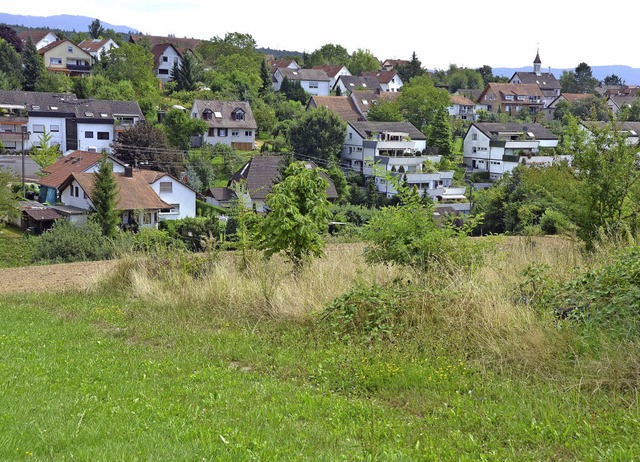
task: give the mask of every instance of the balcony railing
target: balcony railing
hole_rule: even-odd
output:
[[[11,115],[12,114],[1,114],[0,112],[0,125],[6,124],[17,125],[24,125],[28,123],[28,117]]]
[[[84,72],[88,72],[91,70],[91,66],[89,65],[67,64],[67,69],[71,71]]]

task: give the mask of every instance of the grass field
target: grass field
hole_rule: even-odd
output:
[[[23,232],[11,226],[0,226],[0,268],[7,268],[27,265],[31,263],[31,251],[26,237]]]
[[[277,259],[266,265],[256,258],[248,270],[241,270],[231,256],[222,256],[203,277],[189,278],[167,262],[155,264],[128,258],[105,284],[88,292],[0,297],[0,460],[311,460],[315,461],[392,460],[634,460],[640,452],[640,415],[636,387],[617,386],[605,362],[620,352],[603,348],[596,353],[578,351],[581,334],[543,314],[531,313],[509,301],[520,270],[533,261],[547,264],[556,275],[589,263],[565,241],[551,240],[533,244],[525,241],[497,242],[495,254],[475,274],[441,275],[441,291],[400,268],[365,264],[361,258],[362,246],[337,246],[295,278]],[[356,290],[373,297],[371,288],[395,286],[402,316],[376,325],[381,331],[346,330],[320,314],[343,294]],[[382,297],[369,306],[375,308],[394,301]]]

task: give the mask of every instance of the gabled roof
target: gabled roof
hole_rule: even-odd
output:
[[[625,106],[631,106],[635,102],[640,100],[640,98],[636,96],[624,96],[612,95],[607,98],[607,101],[611,101],[613,103],[619,108]],[[589,96],[591,95],[586,95]]]
[[[407,133],[412,140],[426,140],[426,136],[421,132],[412,124],[409,122],[386,122],[364,121],[362,122],[349,122],[350,125],[359,133],[362,138],[369,138],[373,133],[380,132],[398,132]]]
[[[354,121],[365,120],[363,114],[361,114],[351,97],[345,96],[312,96],[308,105],[318,107],[326,107],[336,114],[345,121]]]
[[[182,57],[182,53],[174,46],[170,43],[162,43],[154,45],[151,49],[151,52],[154,58],[154,65],[157,67],[160,62],[160,59],[167,49],[172,48],[177,53],[179,57]]]
[[[234,190],[228,187],[216,187],[214,188],[210,188],[205,192],[205,196],[211,197],[220,202],[229,202],[237,197]]]
[[[169,178],[173,180],[196,193],[198,192],[191,186],[182,181],[175,177],[165,172],[147,169],[134,169],[134,173],[141,175],[150,185],[164,178]]]
[[[160,198],[151,187],[144,176],[133,172],[132,176],[128,177],[120,173],[114,173],[114,177],[117,183],[118,191],[116,210],[142,210],[171,209],[171,205],[161,200]],[[73,180],[77,181],[80,186],[89,197],[92,195],[96,173],[72,173],[64,182],[60,188],[62,190],[69,186]]]
[[[410,61],[399,59],[387,59],[381,64],[385,67],[389,67],[396,68],[399,66],[405,65],[409,64]]]
[[[203,112],[208,111],[212,113],[212,120],[204,120],[209,127],[218,128],[234,128],[257,129],[257,124],[254,117],[249,103],[245,101],[200,100],[195,100],[192,109],[196,111],[201,119]],[[238,110],[244,111],[244,120],[237,120],[233,115]]]
[[[325,71],[320,69],[300,69],[278,68],[277,71],[284,77],[290,80],[299,81],[330,81],[329,77]]]
[[[366,106],[371,103],[377,101],[381,100],[386,101],[396,101],[401,93],[399,92],[377,92],[369,90],[355,90],[351,92],[351,98],[355,100],[358,106],[361,110],[365,110],[364,109],[363,105]],[[367,101],[367,104],[364,104],[363,101]]]
[[[247,190],[252,200],[264,200],[271,191],[273,186],[280,176],[279,166],[284,160],[284,156],[255,156],[231,177],[228,184],[229,189],[235,183],[242,181],[246,182]],[[329,177],[321,171],[320,175],[329,182],[329,186],[327,192],[328,198],[332,200],[338,197],[335,186]],[[318,168],[313,162],[307,162],[307,168]]]
[[[468,106],[475,106],[476,104],[475,102],[465,96],[461,95],[451,95],[450,97],[452,106],[453,105]]]
[[[394,78],[398,75],[397,71],[392,70],[390,71],[367,72],[364,72],[360,75],[367,77],[367,76],[376,77],[379,83],[384,84],[388,84]]]
[[[74,47],[78,53],[84,53],[89,61],[92,59],[91,55],[74,44],[70,41],[66,39],[57,40],[49,44],[38,50],[38,53],[42,55],[66,43],[69,45]]]
[[[351,91],[359,89],[366,89],[380,92],[381,90],[380,83],[376,77],[368,76],[341,76],[337,79],[345,86],[347,90]]]
[[[102,47],[108,43],[112,39],[106,38],[108,39],[87,39],[78,44],[78,47],[90,53],[95,53],[99,52]]]
[[[476,122],[471,125],[474,126],[489,138],[492,139],[497,137],[499,133],[509,132],[510,133],[521,133],[525,134],[532,133],[535,139],[546,140],[556,140],[559,138],[545,127],[538,123],[500,123]]]
[[[517,76],[520,81],[524,84],[534,84],[538,85],[542,89],[560,89],[561,87],[559,80],[551,73],[542,73],[538,75],[534,72],[515,72],[511,80],[512,80]]]
[[[537,84],[523,84],[501,83],[489,82],[476,101],[478,103],[482,103],[482,99],[484,95],[491,92],[495,94],[508,95],[513,95],[534,96],[539,99],[543,98],[543,94],[540,88]]]
[[[140,34],[130,34],[129,42],[136,44],[139,44],[148,41],[151,48],[159,44],[164,44],[171,43],[177,51],[182,54],[188,50],[195,52],[196,49],[202,41],[201,39],[187,38],[181,38],[165,36],[156,36]]]
[[[57,37],[57,36],[53,31],[49,30],[33,30],[25,30],[19,33],[18,36],[25,44],[30,36],[32,41],[35,45],[39,42],[49,34],[51,34]]]
[[[335,78],[339,73],[345,66],[341,65],[320,65],[316,66],[313,66],[312,69],[318,70],[322,70],[331,78]]]
[[[39,184],[45,186],[57,189],[72,173],[81,173],[98,164],[102,157],[102,153],[84,151],[76,150],[64,156],[59,157],[52,165],[42,169],[42,172],[47,174],[40,179]],[[113,157],[109,156],[111,161],[124,166],[122,162]]]

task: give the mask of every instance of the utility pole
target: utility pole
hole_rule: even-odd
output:
[[[29,139],[30,134],[27,130],[27,126],[22,124],[21,129],[22,150],[21,163],[22,189],[22,195],[23,199],[26,199],[25,174],[25,148],[24,150],[25,139]]]

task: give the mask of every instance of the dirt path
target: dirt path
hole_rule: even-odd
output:
[[[91,287],[115,267],[116,261],[98,261],[96,262],[84,262],[44,265],[0,269],[0,294],[13,293],[40,292],[53,292],[74,289],[85,289]]]

